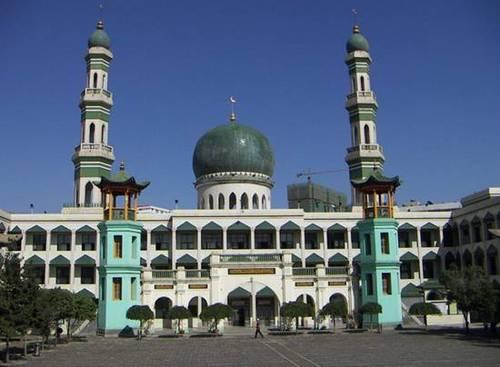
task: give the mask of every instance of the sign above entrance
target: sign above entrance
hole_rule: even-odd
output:
[[[314,282],[295,282],[295,286],[300,287],[309,287],[314,286]]]
[[[329,281],[328,284],[330,286],[345,286],[347,283],[344,281]]]
[[[208,288],[208,284],[189,284],[188,288],[191,289],[206,289]]]
[[[171,284],[157,284],[153,287],[156,289],[173,289],[173,285]]]
[[[260,274],[275,274],[275,268],[237,268],[233,269],[228,269],[228,274],[231,275],[239,275]]]

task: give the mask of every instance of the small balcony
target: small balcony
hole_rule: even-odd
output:
[[[107,105],[112,106],[113,102],[112,97],[112,93],[104,89],[88,88],[86,88],[81,94],[80,103],[91,102],[97,101],[106,103]]]
[[[381,145],[375,144],[361,144],[351,147],[347,148],[347,152],[346,161],[348,162],[355,159],[359,159],[360,157],[367,158],[380,158],[385,159],[383,153],[383,149]]]
[[[346,107],[348,108],[354,105],[359,104],[366,104],[371,103],[377,105],[376,98],[375,94],[371,91],[360,91],[349,94],[346,98]]]
[[[100,155],[109,158],[110,160],[114,160],[113,147],[111,146],[99,143],[83,143],[75,147],[74,157],[77,156],[81,157],[84,156],[91,156]]]

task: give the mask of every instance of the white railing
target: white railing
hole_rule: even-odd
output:
[[[281,262],[281,254],[261,254],[245,255],[238,254],[234,255],[220,255],[220,262],[229,263],[239,263],[260,262]]]
[[[81,93],[81,97],[83,97],[86,95],[99,95],[103,94],[105,96],[109,98],[111,97],[111,92],[108,91],[104,89],[91,88],[87,88]]]
[[[355,92],[348,95],[347,98],[348,100],[354,98],[362,98],[371,97],[375,98],[375,93],[371,91],[357,91],[359,92]]]
[[[103,151],[111,153],[113,152],[113,147],[112,147],[108,145],[97,143],[83,143],[74,148],[76,152],[83,151]]]
[[[382,153],[383,153],[383,147],[377,144],[362,144],[357,146],[347,148],[347,152],[350,153],[360,151],[378,151]]]

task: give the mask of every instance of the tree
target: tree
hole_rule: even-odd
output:
[[[203,309],[200,315],[200,319],[207,322],[211,322],[211,325],[209,325],[209,332],[218,333],[218,327],[219,321],[228,318],[232,317],[234,312],[230,306],[220,303],[215,303]]]
[[[153,311],[146,305],[134,305],[127,310],[126,317],[131,320],[135,320],[139,321],[139,329],[137,339],[141,340],[142,336],[143,324],[149,320],[153,319],[154,317]]]
[[[182,306],[175,306],[170,309],[167,314],[167,319],[174,320],[176,320],[176,328],[178,333],[183,334],[184,332],[185,331],[181,329],[181,320],[186,319],[188,319],[192,317],[191,313],[186,307]]]
[[[75,314],[75,302],[73,292],[59,288],[52,289],[42,289],[35,303],[36,312],[35,313],[35,325],[39,330],[47,342],[50,334],[53,329],[56,329],[56,345],[59,340],[59,334],[57,330],[62,322],[67,324],[68,340],[70,336],[70,322]]]
[[[441,313],[439,309],[432,303],[422,302],[418,303],[416,303],[411,306],[409,310],[410,315],[421,316],[423,316],[424,320],[425,327],[427,328],[427,315],[440,315]]]
[[[296,329],[298,329],[299,323],[299,317],[303,317],[312,316],[314,313],[312,306],[303,302],[297,301],[293,301],[291,302],[285,303],[281,306],[280,313],[285,319],[287,324],[289,319],[295,319],[296,325]]]
[[[80,324],[81,325],[85,320],[92,321],[96,318],[97,305],[94,299],[86,295],[74,293],[72,294],[73,300],[73,308],[72,317],[68,326],[68,338],[70,339],[73,333],[77,328]]]
[[[377,315],[381,313],[382,313],[382,306],[379,304],[375,302],[369,302],[367,303],[363,304],[359,311],[364,315],[365,314],[366,314],[370,316],[370,320],[369,327],[371,328],[373,320],[373,315]]]
[[[344,299],[336,299],[323,306],[323,307],[320,312],[320,316],[330,316],[333,321],[334,327],[335,329],[335,319],[338,317],[347,318],[347,305]]]
[[[469,316],[471,311],[483,312],[483,314],[491,314],[491,309],[487,310],[488,306],[488,302],[492,302],[492,300],[482,298],[486,294],[492,294],[492,286],[483,270],[477,267],[468,267],[462,270],[454,268],[442,273],[440,280],[447,290],[447,297],[449,301],[455,301],[458,307],[461,311],[465,321],[466,333],[469,333]]]
[[[32,326],[33,322],[34,308],[35,301],[38,295],[39,287],[29,273],[21,268],[19,254],[7,253],[5,254],[0,254],[0,335],[4,335],[6,342],[6,348],[5,361],[9,362],[9,350],[11,338],[25,335],[28,328]]]

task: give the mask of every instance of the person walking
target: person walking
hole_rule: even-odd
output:
[[[256,339],[259,334],[263,339],[264,337],[264,336],[261,331],[260,328],[260,320],[258,319],[257,318],[256,323],[255,337]]]

